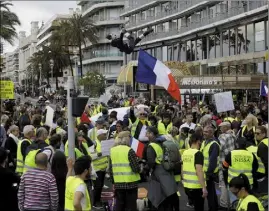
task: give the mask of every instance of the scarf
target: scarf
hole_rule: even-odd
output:
[[[10,133],[9,136],[10,137],[14,140],[17,145],[19,141],[18,136],[17,138],[14,134]]]

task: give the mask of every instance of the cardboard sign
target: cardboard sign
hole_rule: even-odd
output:
[[[0,99],[15,99],[14,92],[14,83],[11,81],[0,81]]]

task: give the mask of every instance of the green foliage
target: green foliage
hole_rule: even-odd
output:
[[[12,3],[5,1],[1,1],[0,4],[0,13],[1,19],[0,23],[1,23],[0,35],[0,39],[3,40],[4,40],[12,45],[14,44],[14,39],[17,38],[17,33],[15,27],[21,24],[17,15],[14,13],[10,11],[9,7],[14,5]]]
[[[97,71],[89,71],[91,72],[87,72],[87,73],[84,77],[79,80],[79,85],[80,85],[84,86],[84,90],[85,94],[87,94],[92,97],[98,97],[102,95],[105,91],[105,77]]]

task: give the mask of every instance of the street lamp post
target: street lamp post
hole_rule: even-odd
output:
[[[78,61],[78,54],[77,56],[78,52],[76,50],[72,53],[75,55],[73,57],[74,61],[74,66],[75,72],[74,77],[75,75],[74,82],[74,87],[77,92],[78,89],[78,77],[79,79],[78,72],[78,66],[77,61],[78,63],[77,59]]]
[[[51,73],[51,87],[52,89],[53,79],[53,74],[54,60],[52,59],[50,59],[50,63]]]
[[[33,67],[31,67],[32,79],[32,95],[34,95],[34,71]]]
[[[42,83],[42,78],[41,74],[42,68],[42,64],[40,63],[38,64],[39,70],[39,75],[40,73],[39,78],[39,84],[41,87]]]

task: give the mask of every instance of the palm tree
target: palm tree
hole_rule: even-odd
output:
[[[67,21],[65,22],[61,22],[60,29],[60,30],[65,33],[60,33],[62,34],[62,38],[65,42],[65,46],[74,46],[78,48],[79,50],[79,54],[81,73],[81,77],[83,77],[82,62],[82,50],[81,46],[84,45],[86,48],[86,42],[88,41],[92,43],[97,43],[96,28],[92,20],[85,16],[82,16],[82,14],[74,13],[72,17]]]
[[[0,39],[2,39],[12,45],[14,44],[14,39],[17,38],[17,33],[15,27],[21,24],[17,15],[14,13],[10,11],[9,7],[14,5],[12,3],[4,1],[0,1],[1,22]]]

